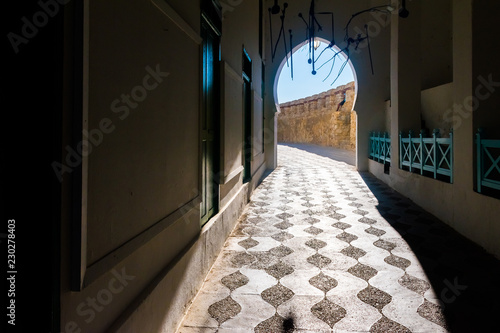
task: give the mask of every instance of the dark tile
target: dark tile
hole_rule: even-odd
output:
[[[238,244],[246,249],[248,249],[254,247],[259,244],[259,242],[251,238],[248,238],[239,242],[238,243]]]
[[[373,225],[371,224],[375,224],[378,222],[375,220],[370,218],[364,217],[362,219],[361,217],[358,221],[366,224]]]
[[[310,279],[309,282],[311,285],[321,290],[326,293],[327,292],[332,289],[336,287],[338,284],[337,280],[321,272],[321,273]]]
[[[223,323],[229,319],[235,317],[241,310],[241,306],[229,296],[224,299],[209,306],[208,312],[219,324],[219,325]]]
[[[352,227],[352,225],[347,223],[341,222],[336,222],[338,223],[332,224],[332,226],[342,230],[348,229],[348,228]]]
[[[275,216],[281,219],[285,220],[294,216],[295,215],[293,215],[289,213],[282,213]]]
[[[337,213],[333,213],[335,214],[331,214],[328,216],[334,219],[340,220],[346,217],[345,215]]]
[[[354,211],[353,212],[353,213],[363,216],[367,215],[370,212],[363,210],[358,209]]]
[[[411,276],[406,273],[404,273],[406,274],[397,281],[403,286],[423,296],[426,291],[431,287],[429,283],[413,276]]]
[[[283,329],[285,325],[285,318],[284,318],[277,314],[274,315],[274,316],[260,323],[255,327],[254,332],[257,333],[283,332],[284,330]]]
[[[303,221],[308,223],[311,224],[315,224],[319,222],[320,222],[320,220],[316,218],[312,217],[308,217],[303,220]]]
[[[278,263],[268,267],[265,269],[266,273],[267,273],[272,276],[279,280],[281,278],[294,272],[294,270],[292,267],[281,262]]]
[[[279,263],[279,257],[273,254],[268,251],[261,251],[257,252],[252,252],[252,253],[256,259],[250,266],[247,266],[252,269],[265,269],[270,266]]]
[[[390,242],[383,240],[378,240],[373,243],[373,244],[378,247],[388,251],[392,251],[393,249],[397,247],[397,245],[391,242]]]
[[[261,293],[261,297],[267,302],[275,307],[292,298],[294,295],[293,291],[289,289],[278,283],[278,284],[272,287],[265,290]]]
[[[323,230],[319,228],[317,228],[313,226],[309,227],[303,230],[306,232],[313,235],[317,235],[323,232]]]
[[[425,299],[423,304],[417,309],[417,313],[422,317],[434,323],[443,327],[443,328],[447,328],[447,323],[441,307],[435,304],[430,302],[426,299]]]
[[[383,230],[377,228],[371,227],[365,230],[366,233],[374,235],[379,237],[385,234],[386,232]]]
[[[332,328],[339,321],[345,317],[347,313],[345,309],[338,305],[332,302],[325,298],[320,302],[316,304],[311,308],[311,312],[318,318],[326,323]]]
[[[317,253],[307,258],[307,261],[313,265],[321,269],[329,265],[332,261],[332,260],[320,254]]]
[[[389,264],[404,270],[411,265],[411,261],[408,260],[404,258],[391,254],[391,255],[385,258],[384,259],[385,262]]]
[[[231,258],[231,262],[237,267],[240,268],[246,265],[248,265],[254,262],[256,259],[254,256],[245,252],[241,252],[241,253],[236,254]]]
[[[309,240],[304,244],[316,250],[318,250],[321,248],[325,247],[327,244],[326,242],[316,239],[311,239],[313,240]]]
[[[284,230],[289,228],[293,226],[294,225],[286,221],[285,221],[278,223],[274,224],[274,228],[275,227],[279,229]]]
[[[236,272],[222,278],[220,282],[224,285],[232,291],[233,291],[242,286],[246,285],[249,281],[248,277],[244,275],[239,271]]]
[[[383,316],[380,320],[375,323],[370,329],[369,333],[412,333],[409,329],[402,325]]]
[[[272,255],[281,258],[289,255],[294,252],[292,249],[286,246],[282,245],[270,249],[268,252]]]
[[[345,232],[342,233],[336,236],[336,238],[346,242],[349,243],[359,238],[355,235]]]
[[[248,236],[255,236],[259,234],[262,230],[261,228],[253,226],[248,226],[250,227],[244,227],[246,228],[242,229],[242,233]]]
[[[375,276],[378,272],[377,270],[369,266],[362,264],[359,263],[354,266],[348,269],[348,272],[357,277],[365,280],[366,281]]]
[[[392,296],[385,292],[370,285],[368,287],[360,291],[357,296],[360,300],[374,307],[380,311],[388,304],[392,301]]]
[[[348,247],[341,250],[341,253],[352,258],[356,259],[356,260],[365,255],[366,255],[366,252],[363,250],[359,248],[355,247],[351,245],[351,246]]]
[[[286,240],[290,239],[294,237],[293,235],[285,231],[284,231],[272,235],[271,237],[276,240],[282,242]]]

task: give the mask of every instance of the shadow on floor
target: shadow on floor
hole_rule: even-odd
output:
[[[329,158],[336,161],[344,162],[350,165],[355,165],[356,161],[355,152],[353,151],[344,150],[330,147],[326,147],[317,145],[310,144],[294,143],[279,143],[279,145],[300,149],[317,155]]]
[[[401,235],[418,258],[437,296],[440,300],[446,323],[450,332],[500,332],[500,320],[498,316],[500,311],[500,261],[469,240],[464,237],[405,197],[390,188],[368,172],[360,173],[364,181],[376,197],[379,203],[377,207],[380,213]],[[429,307],[426,315],[435,317],[439,321],[439,309]],[[403,216],[415,216],[415,220]],[[438,310],[434,315],[432,310]]]

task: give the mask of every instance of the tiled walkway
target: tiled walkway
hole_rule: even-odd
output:
[[[279,146],[279,165],[255,191],[248,206],[209,274],[203,287],[189,310],[178,333],[205,332],[401,332],[500,332],[500,264],[471,243],[459,236],[433,217],[368,174],[360,174],[350,165],[291,147]]]

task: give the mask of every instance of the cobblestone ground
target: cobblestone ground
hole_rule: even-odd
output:
[[[500,332],[500,288],[500,263],[432,216],[370,175],[358,173],[353,166],[288,146],[279,146],[279,166],[257,188],[185,318],[177,333],[206,332],[484,332]]]

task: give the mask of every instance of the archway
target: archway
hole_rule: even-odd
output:
[[[349,153],[352,157],[349,164],[355,164],[357,117],[354,108],[358,89],[356,73],[352,64],[336,45],[328,49],[329,42],[320,38],[316,38],[314,47],[306,40],[295,47],[281,62],[274,80],[274,99],[277,112],[277,142],[285,144],[301,144],[314,149],[321,147],[330,148],[341,153]],[[313,66],[312,59],[316,59]],[[315,57],[310,55],[315,52]]]
[[[274,79],[273,94],[277,112],[280,112],[279,104],[283,102],[279,100],[278,87],[280,84],[280,78],[281,80],[286,73],[286,77],[290,77],[290,69],[293,69],[294,74],[297,74],[298,65],[302,65],[294,59],[298,52],[307,51],[309,41],[306,40],[295,46],[282,60],[279,66]],[[331,69],[330,64],[326,64],[319,72],[318,67],[327,62],[322,59],[328,60],[334,51],[336,53],[342,51],[335,45],[329,49],[331,49],[330,53],[326,52],[318,62],[319,63],[316,67],[317,72],[316,76],[309,72],[309,76],[315,78],[314,84],[318,86],[318,90],[314,93],[309,94],[309,96],[325,91],[324,87],[334,80],[337,73],[336,70],[344,62],[347,57],[342,53],[339,54],[340,57],[336,59],[336,66],[330,74],[327,81],[323,84],[319,84],[325,77]],[[352,77],[352,80],[355,84],[355,98],[357,97],[358,87],[356,72],[350,59],[344,69],[342,75],[349,74],[344,77]],[[316,37],[314,41],[320,43],[317,52],[321,52],[328,46],[329,42],[325,38]],[[334,81],[339,85],[346,81],[339,77],[339,80]],[[330,84],[330,88],[335,88],[335,84],[333,85]],[[353,107],[355,104],[356,100],[354,100]]]

